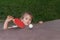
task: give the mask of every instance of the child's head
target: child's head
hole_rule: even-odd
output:
[[[32,20],[32,16],[31,13],[28,12],[24,12],[24,13],[21,18],[21,19],[25,25],[29,25],[30,24]]]

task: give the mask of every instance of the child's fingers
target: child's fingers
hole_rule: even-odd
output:
[[[11,19],[12,18],[13,20],[14,17],[9,15],[8,17],[7,15],[7,19]]]
[[[7,18],[6,21],[9,22],[13,20],[13,18]]]

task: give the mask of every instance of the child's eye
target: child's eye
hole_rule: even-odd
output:
[[[32,19],[29,19],[30,22]]]
[[[28,19],[27,17],[26,20]]]

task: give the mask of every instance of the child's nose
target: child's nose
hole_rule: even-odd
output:
[[[26,22],[29,24],[29,21]]]
[[[28,18],[27,22],[29,23],[30,21]]]

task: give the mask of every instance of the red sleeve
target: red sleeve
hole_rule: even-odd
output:
[[[14,20],[14,24],[15,24],[20,28],[24,28],[25,25],[24,24],[20,19],[16,18]]]

